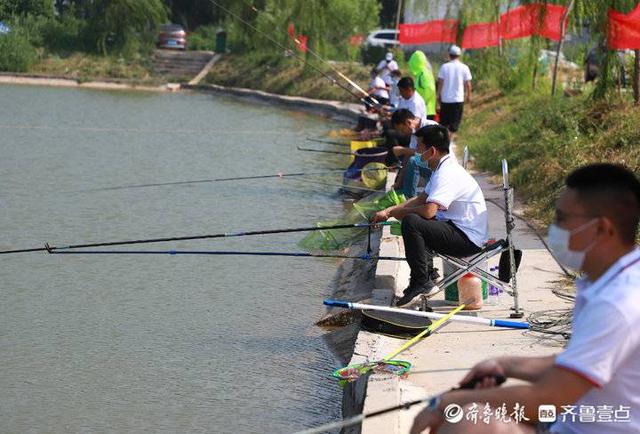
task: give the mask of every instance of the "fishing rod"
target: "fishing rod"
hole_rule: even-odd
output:
[[[354,155],[352,152],[340,151],[325,150],[306,148],[299,146],[297,146],[297,150],[302,151],[312,152],[325,153],[335,154],[342,155]]]
[[[222,233],[207,235],[203,235],[146,239],[119,241],[80,244],[56,247],[45,244],[45,247],[13,250],[0,251],[0,254],[23,253],[29,252],[66,250],[95,247],[106,247],[110,246],[152,243],[206,239],[236,237],[285,233],[319,231],[324,230],[358,228],[366,228],[370,226],[381,225],[389,225],[389,222],[379,222],[374,225],[367,223],[344,224],[338,225],[319,227],[318,226],[294,228],[254,231],[239,232],[231,233]]]
[[[334,187],[338,187],[339,189],[343,189],[347,188],[352,190],[356,190],[370,192],[380,192],[380,190],[369,188],[357,186],[348,186],[344,184],[332,183],[306,179],[297,178],[289,180],[297,182],[310,183],[316,185],[322,185]]]
[[[340,146],[350,146],[350,143],[348,143],[333,141],[324,139],[308,137],[307,136],[306,140],[313,142],[328,144]]]
[[[313,428],[296,432],[295,434],[318,434],[351,426],[361,423],[366,419],[370,419],[379,416],[400,410],[406,410],[416,405],[425,404],[429,404],[436,401],[445,393],[457,390],[470,390],[475,389],[476,385],[488,378],[494,378],[497,385],[501,385],[506,381],[506,377],[502,376],[487,376],[480,378],[473,379],[456,388],[452,388],[444,392],[425,398],[404,403],[368,413],[364,413],[350,417],[340,421],[332,422]]]
[[[219,178],[195,180],[158,183],[138,184],[134,184],[121,186],[100,188],[98,189],[83,190],[83,192],[87,192],[104,191],[124,189],[141,188],[175,185],[182,185],[202,183],[227,182],[230,181],[250,180],[274,178],[297,177],[319,175],[326,175],[343,172],[347,169],[327,169],[329,170],[318,172],[278,173],[274,174],[237,177]]]
[[[343,79],[348,83],[355,89],[361,93],[362,93],[365,98],[370,97],[376,104],[380,104],[377,100],[361,87],[356,83],[345,75],[327,60],[322,57],[315,51],[308,47],[306,48],[307,52],[308,52],[322,63],[326,64],[331,70]],[[249,4],[245,0],[244,3],[257,13],[261,12],[254,6]],[[278,25],[273,18],[267,14],[266,15],[273,25]],[[294,40],[299,47],[302,43],[298,38],[294,36]]]
[[[192,251],[170,250],[129,251],[125,250],[68,250],[60,251],[52,248],[46,251],[51,254],[99,255],[169,255],[173,256],[180,255],[227,256],[270,256],[293,257],[326,258],[349,259],[369,261],[379,260],[398,261],[404,261],[406,258],[385,256],[373,256],[369,254],[357,255],[316,254],[305,252],[278,252],[256,251]]]
[[[335,300],[325,300],[323,304],[333,307],[338,307],[355,310],[371,310],[405,314],[413,316],[424,317],[432,319],[440,319],[446,315],[437,313],[418,311],[414,310],[373,305]],[[495,327],[522,329],[529,329],[529,324],[526,322],[519,322],[496,319],[491,319],[461,315],[451,316],[450,321]]]
[[[338,86],[342,89],[349,93],[349,94],[363,102],[365,98],[360,96],[328,74],[323,71],[315,65],[305,59],[264,32],[261,31],[238,15],[219,3],[215,0],[208,0],[213,4],[220,8],[223,11],[236,19],[257,33],[260,34],[278,47],[289,53],[298,60],[309,66],[324,77],[328,79],[331,83]],[[370,98],[377,106],[382,106],[376,99],[365,92],[366,96]]]

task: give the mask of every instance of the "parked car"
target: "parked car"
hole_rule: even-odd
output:
[[[370,32],[365,41],[365,45],[375,47],[380,47],[389,48],[394,47],[399,45],[398,36],[398,31],[394,29],[381,29]]]
[[[159,29],[157,47],[159,48],[163,48],[185,50],[187,47],[187,34],[182,26],[175,24],[164,24],[166,25],[161,25]]]

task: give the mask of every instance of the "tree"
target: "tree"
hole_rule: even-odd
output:
[[[167,21],[167,9],[162,0],[97,0],[89,7],[90,13],[89,24],[92,29],[97,48],[105,55],[110,48],[121,48],[134,38],[152,38],[159,25]]]
[[[45,16],[52,16],[54,11],[53,2],[50,0],[0,0],[0,20],[4,20],[11,17],[28,15]]]

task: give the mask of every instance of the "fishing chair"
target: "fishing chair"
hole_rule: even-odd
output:
[[[432,255],[437,256],[457,270],[434,283],[439,287],[438,291],[422,298],[422,310],[428,310],[427,300],[444,289],[449,285],[456,282],[465,274],[470,273],[501,289],[514,298],[513,312],[509,317],[514,318],[521,318],[525,315],[519,304],[516,275],[523,251],[515,249],[512,236],[512,232],[515,227],[513,212],[513,189],[509,185],[507,160],[502,160],[503,187],[505,202],[505,212],[506,238],[488,244],[478,253],[470,257],[462,258],[436,253]],[[500,254],[499,276],[495,276],[479,267],[478,265],[499,254]],[[468,161],[468,151],[465,149],[464,167]]]

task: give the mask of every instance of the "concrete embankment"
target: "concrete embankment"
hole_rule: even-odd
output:
[[[559,352],[560,346],[557,342],[535,336],[530,332],[456,323],[449,323],[439,331],[395,358],[412,362],[412,368],[407,378],[377,374],[362,378],[345,389],[343,404],[344,418],[362,412],[370,412],[439,393],[455,387],[469,369],[478,362],[487,358],[508,354],[528,356],[547,355]],[[550,291],[564,278],[561,270],[534,232],[522,221],[518,220],[513,234],[516,246],[524,251],[522,263],[517,276],[520,301],[526,316],[537,311],[572,307],[569,303],[558,298]],[[379,261],[376,270],[375,283],[370,303],[390,306],[395,296],[399,296],[408,284],[409,270],[405,262]],[[350,363],[380,360],[401,346],[405,341],[367,332],[359,331]],[[416,406],[408,410],[400,411],[366,421],[360,427],[355,427],[345,432],[382,433],[405,433],[409,431],[414,417],[423,407]],[[489,174],[474,174],[482,188],[488,203],[490,222],[490,235],[497,239],[505,237],[504,197],[502,188],[489,182]],[[514,300],[509,295],[503,295],[498,305],[485,307],[478,311],[471,311],[464,314],[494,319],[509,319]],[[404,250],[401,237],[391,235],[389,227],[384,227],[380,244],[379,255],[404,257]],[[429,302],[435,312],[445,313],[453,308],[447,305],[442,292]],[[496,266],[499,258],[493,257],[488,266]],[[516,203],[516,213],[522,213],[521,204]],[[436,266],[442,271],[442,264],[436,259]]]

